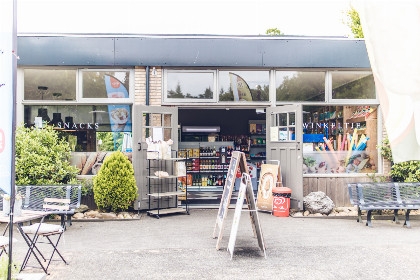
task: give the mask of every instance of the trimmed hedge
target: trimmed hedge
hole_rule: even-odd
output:
[[[93,181],[94,184],[93,189],[95,202],[101,210],[117,212],[126,210],[133,205],[134,202],[137,197],[137,193],[138,189],[136,185],[133,168],[131,163],[125,155],[119,151],[116,151],[106,158],[98,173]]]

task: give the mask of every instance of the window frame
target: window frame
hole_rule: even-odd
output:
[[[21,80],[19,100],[22,105],[60,105],[58,104],[73,105],[79,104],[84,105],[110,105],[117,104],[126,105],[124,104],[130,105],[134,104],[134,79],[135,77],[134,72],[134,68],[83,68],[75,66],[71,67],[52,67],[48,66],[44,67],[25,67],[19,67]],[[25,69],[52,70],[76,70],[76,100],[25,100],[24,95],[24,81],[25,77],[24,72]],[[116,72],[120,71],[129,72],[129,88],[127,89],[129,94],[129,98],[82,98],[83,78],[82,76],[84,71],[99,71]]]
[[[214,104],[218,102],[217,87],[217,70],[211,69],[172,69],[163,69],[163,77],[162,84],[163,82],[162,91],[162,105],[168,104],[173,105],[189,103],[200,104]],[[213,74],[213,95],[212,99],[205,99],[183,98],[168,98],[167,93],[168,85],[167,87],[168,79],[168,73],[209,73]]]
[[[273,87],[274,94],[273,92],[274,103],[277,105],[286,105],[295,103],[300,104],[308,103],[313,104],[315,105],[320,104],[320,105],[328,103],[327,98],[328,94],[327,93],[329,85],[328,82],[328,72],[330,72],[326,69],[319,69],[297,68],[277,68],[275,70],[274,68],[273,80],[274,78],[273,84],[274,89]],[[324,101],[277,101],[276,90],[277,86],[277,82],[276,78],[277,76],[277,72],[317,72],[317,73],[321,72],[325,74],[325,79],[324,84],[325,88],[324,93]]]
[[[378,96],[376,92],[376,85],[375,88],[375,94],[376,98],[372,99],[334,99],[332,96],[332,74],[335,73],[347,73],[368,74],[373,74],[373,72],[372,71],[360,70],[362,71],[354,70],[332,70],[328,71],[328,80],[329,78],[328,87],[328,91],[326,91],[327,94],[326,99],[329,104],[333,104],[337,103],[349,105],[347,104],[361,104],[372,105],[379,104],[379,101]]]
[[[272,87],[271,83],[272,77],[272,69],[257,68],[253,69],[245,68],[218,68],[217,71],[217,105],[236,106],[269,106],[271,103],[271,97]],[[232,71],[230,72],[238,71],[259,72],[268,72],[269,99],[266,101],[243,101],[239,102],[231,101],[219,101],[220,81],[220,73],[221,71],[225,72],[226,71]]]

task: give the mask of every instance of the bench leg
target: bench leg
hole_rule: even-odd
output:
[[[372,227],[371,220],[371,218],[372,210],[368,210],[367,213],[367,219],[366,226]]]
[[[394,223],[399,224],[398,211],[398,209],[394,209],[394,215],[393,222],[396,222]]]
[[[64,229],[65,227],[65,215],[62,214],[60,215],[61,219],[61,225]]]
[[[67,215],[67,224],[69,228],[72,224],[71,219],[72,215],[68,214]]]
[[[358,215],[357,222],[362,223],[363,222],[362,217],[362,213],[360,208],[358,205]]]
[[[412,209],[407,209],[406,212],[406,216],[404,226],[408,227],[406,228],[411,228],[411,227],[409,219],[409,214],[411,210]]]

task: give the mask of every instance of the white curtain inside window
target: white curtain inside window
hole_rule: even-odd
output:
[[[354,7],[359,13],[364,34],[368,53],[375,81],[377,94],[381,103],[386,128],[389,138],[395,163],[411,160],[420,160],[420,1],[385,1],[371,0],[353,2]]]

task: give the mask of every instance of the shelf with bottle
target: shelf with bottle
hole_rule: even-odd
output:
[[[226,179],[226,175],[222,175],[206,174],[205,175],[199,174],[192,174],[191,187],[210,187],[208,186],[215,187],[223,187],[225,183]]]

